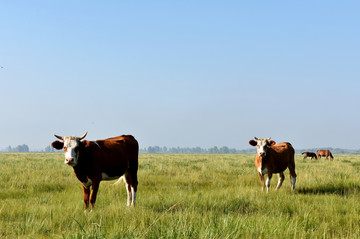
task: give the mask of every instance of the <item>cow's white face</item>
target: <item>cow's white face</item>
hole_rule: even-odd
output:
[[[275,141],[270,141],[271,137],[269,138],[256,138],[255,136],[255,140],[251,140],[250,139],[249,144],[253,146],[257,146],[257,154],[262,158],[266,156],[267,151],[268,147],[273,146],[271,145],[275,144]]]
[[[261,157],[265,157],[266,155],[266,153],[268,145],[268,139],[258,139],[257,142],[257,154]]]
[[[68,136],[64,137],[64,144],[63,148],[65,155],[65,161],[64,163],[74,167],[75,166],[77,165],[78,161],[79,153],[80,141],[78,137],[77,137]]]
[[[55,141],[51,144],[54,148],[59,150],[63,149],[65,154],[65,161],[64,163],[74,167],[78,164],[79,155],[81,143],[81,140],[87,135],[87,131],[83,136],[79,137],[73,136],[65,136],[65,137],[54,135],[59,139],[63,141],[64,142],[56,141]]]

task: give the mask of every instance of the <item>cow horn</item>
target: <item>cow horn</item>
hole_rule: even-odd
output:
[[[270,137],[266,140],[270,141],[271,137]]]
[[[54,135],[55,137],[61,140],[64,140],[62,136]]]
[[[258,138],[256,137],[253,138],[256,140],[258,140]]]
[[[78,139],[81,140],[85,138],[88,132],[87,132]]]

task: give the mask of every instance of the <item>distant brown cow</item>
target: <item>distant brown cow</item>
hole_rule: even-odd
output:
[[[294,159],[295,151],[290,143],[282,143],[276,144],[276,142],[272,140],[270,141],[271,138],[266,139],[264,138],[256,138],[255,136],[255,140],[250,140],[249,143],[252,146],[257,146],[257,152],[255,160],[255,164],[261,183],[262,188],[264,191],[264,175],[268,173],[268,177],[266,181],[267,192],[269,191],[270,183],[271,178],[273,173],[278,173],[278,182],[276,190],[280,188],[284,180],[284,175],[283,171],[288,167],[290,171],[290,175],[291,187],[293,191],[295,188],[296,177],[295,168],[295,163]]]
[[[138,183],[137,179],[138,161],[138,143],[134,137],[130,135],[124,135],[103,140],[89,141],[85,140],[81,141],[85,137],[87,133],[80,137],[70,136],[65,137],[54,135],[64,142],[55,141],[51,144],[54,148],[59,150],[63,149],[65,154],[65,164],[72,166],[76,176],[82,184],[85,207],[86,210],[91,202],[91,208],[93,210],[99,185],[102,180],[111,180],[119,178],[124,180],[128,196],[127,205],[135,206],[137,187]]]
[[[317,161],[317,155],[315,153],[311,152],[305,152],[301,153],[304,154],[304,159],[308,158],[306,157],[311,157],[311,161],[314,157]]]
[[[318,159],[321,159],[322,156],[326,157],[327,160],[330,155],[330,160],[333,160],[334,158],[330,151],[328,150],[318,150],[317,153]]]

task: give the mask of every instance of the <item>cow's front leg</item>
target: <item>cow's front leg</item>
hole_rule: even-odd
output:
[[[265,184],[266,184],[267,192],[269,192],[271,177],[272,179],[272,173],[268,173],[268,177]]]
[[[83,191],[84,202],[85,206],[85,210],[88,209],[89,205],[89,204],[90,188],[88,187],[84,187],[86,186],[82,185]]]
[[[264,176],[260,173],[258,171],[258,175],[260,179],[262,191],[264,191]]]
[[[101,181],[94,181],[92,184],[92,189],[90,197],[91,208],[92,210],[94,209],[94,205],[96,201],[96,198],[100,182]]]

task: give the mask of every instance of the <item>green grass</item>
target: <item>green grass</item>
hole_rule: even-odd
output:
[[[360,238],[359,226],[360,222],[360,155],[336,155],[334,161],[316,160],[303,160],[301,155],[296,157],[297,184],[295,192],[291,192],[288,171],[285,172],[286,178],[281,189],[274,192],[278,177],[273,177],[270,193],[262,192],[254,164],[254,155],[240,154],[226,155],[204,154],[140,154],[139,183],[136,208],[126,207],[126,193],[124,185],[112,185],[112,182],[101,182],[95,211],[91,212],[84,212],[81,186],[75,177],[72,168],[63,164],[63,154],[14,154],[1,153],[0,161],[0,238],[271,238]]]

